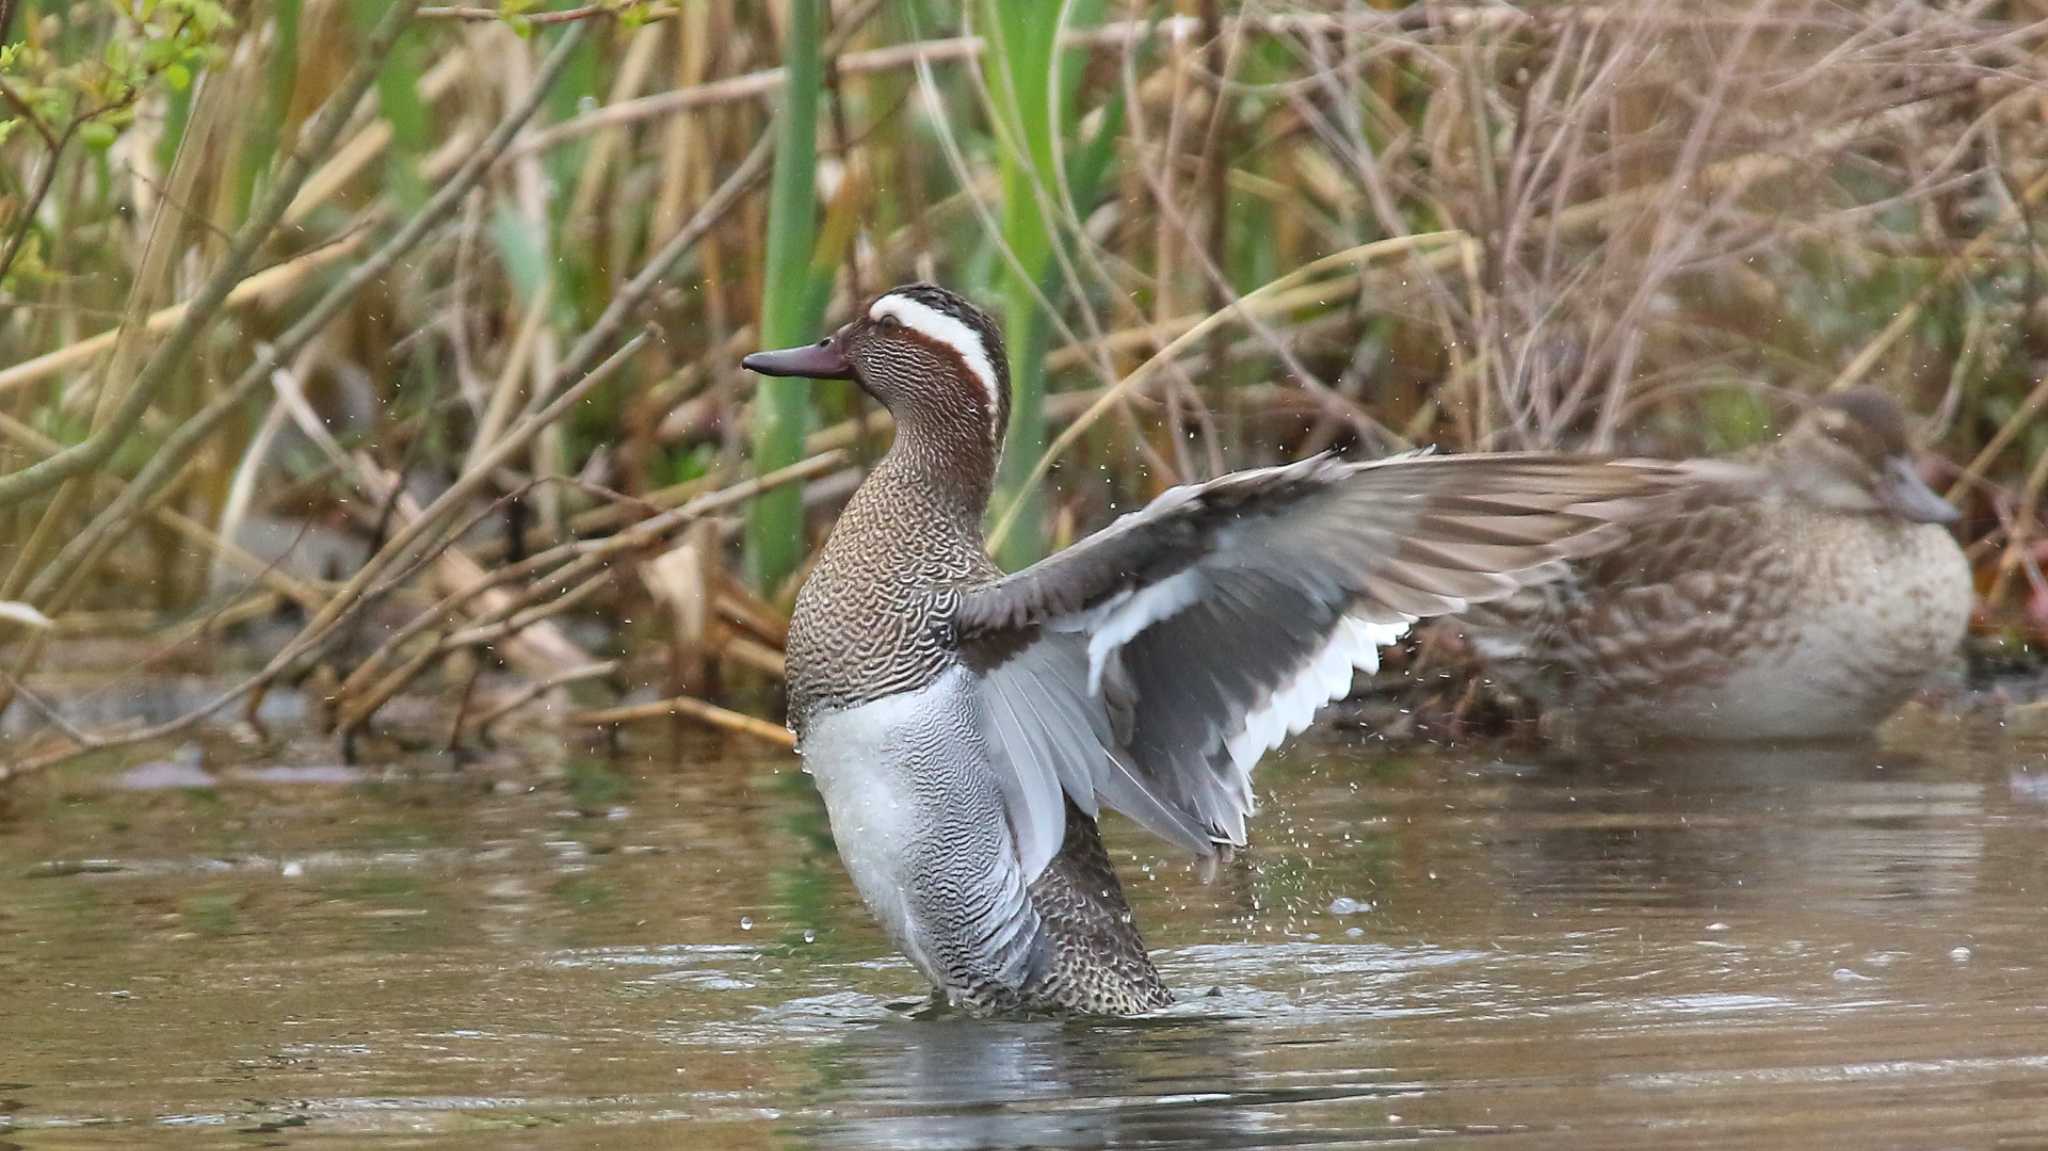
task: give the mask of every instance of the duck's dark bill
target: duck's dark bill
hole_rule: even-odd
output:
[[[1899,459],[1888,462],[1879,490],[1880,498],[1892,511],[1911,522],[1945,524],[1959,519],[1959,512],[1922,480],[1909,461]]]
[[[786,349],[753,353],[743,358],[741,367],[767,376],[821,379],[850,379],[853,375],[852,365],[840,350],[835,339],[815,344]]]

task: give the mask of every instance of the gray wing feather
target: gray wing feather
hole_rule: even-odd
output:
[[[1377,649],[1414,621],[1501,599],[1557,570],[1557,561],[1600,551],[1623,537],[1613,522],[1641,516],[1681,480],[1665,465],[1534,455],[1414,457],[1356,465],[1325,456],[1174,489],[1089,539],[1021,572],[963,591],[954,622],[969,649],[1007,650],[982,679],[1012,771],[1035,778],[1034,795],[1057,786],[1090,813],[1102,802],[1200,853],[1244,841],[1244,818],[1253,808],[1250,775],[1258,757],[1348,688],[1352,666],[1377,669]]]
[[[998,765],[1009,806],[1025,879],[1034,881],[1062,844],[1065,820],[1062,792],[1092,819],[1099,815],[1098,802],[1106,802],[1162,837],[1198,853],[1209,850],[1206,829],[1156,797],[1119,751],[1109,703],[1103,696],[1088,692],[1086,640],[1071,634],[1045,633],[1001,662],[985,668],[978,681],[989,725],[989,744],[1003,761]]]

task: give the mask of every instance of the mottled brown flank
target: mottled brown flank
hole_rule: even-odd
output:
[[[1793,481],[1816,445],[1797,433],[1754,457],[1755,468],[1712,472],[1674,514],[1632,527],[1628,541],[1611,553],[1572,565],[1561,578],[1471,615],[1471,631],[1501,679],[1560,719],[1570,737],[1599,739],[1670,736],[1724,738],[1841,735],[1870,730],[1904,702],[1954,650],[1965,630],[1972,594],[1967,563],[1945,528],[1905,521],[1887,512],[1847,512],[1802,500]],[[1777,696],[1802,692],[1814,697],[1805,714],[1786,718]],[[1773,724],[1805,726],[1795,731],[1761,730]]]
[[[1066,809],[1065,842],[1061,853],[1031,887],[1031,900],[1042,916],[1053,943],[1053,969],[1037,997],[1069,1010],[1101,1014],[1133,1014],[1165,1007],[1174,1000],[1149,957],[1112,864],[1101,843],[1097,825],[1069,802]]]
[[[1721,501],[1721,492],[1697,491],[1676,513],[1633,530],[1626,546],[1572,567],[1564,577],[1526,592],[1498,608],[1497,616],[1526,637],[1530,666],[1517,667],[1519,687],[1568,710],[1620,708],[1641,699],[1645,692],[1708,683],[1726,674],[1727,654],[1770,648],[1784,639],[1784,620],[1795,586],[1786,549],[1754,531],[1761,505]]]

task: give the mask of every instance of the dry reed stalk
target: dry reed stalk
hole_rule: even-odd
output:
[[[446,516],[455,501],[445,494],[374,555],[349,583],[343,586],[286,647],[256,673],[181,716],[162,723],[112,732],[86,733],[90,741],[65,751],[49,753],[20,765],[14,771],[0,770],[0,783],[31,768],[43,767],[89,752],[162,738],[190,729],[240,699],[262,689],[290,670],[299,658],[330,639],[340,623],[365,602],[364,593],[373,575],[392,563],[396,554],[420,543],[427,524]],[[567,406],[609,377],[644,343],[644,336],[633,339],[562,392],[557,404],[544,411],[540,418],[555,420]],[[512,450],[526,445],[537,426],[507,437]],[[469,486],[481,483],[481,473]]]
[[[540,83],[527,103],[511,111],[468,164],[389,240],[339,282],[231,384],[172,434],[130,485],[29,582],[28,594],[39,602],[69,601],[86,572],[151,496],[162,491],[221,422],[270,379],[271,374],[309,343],[361,288],[384,271],[446,216],[536,109],[547,84]],[[329,102],[336,115],[317,120],[318,131],[309,130],[287,166],[301,178],[312,157],[328,148],[339,131],[340,112],[364,91],[376,68],[366,65],[353,72],[344,90],[357,96]],[[557,75],[582,37],[580,25],[564,35],[542,69],[545,78]],[[360,580],[320,606],[314,617],[331,623],[352,606],[360,592]],[[262,210],[273,217],[294,194],[300,180],[280,178],[268,192]],[[41,646],[33,644],[17,659],[16,676],[25,675],[41,655]],[[275,661],[244,687],[247,691],[283,672],[287,661]],[[402,13],[378,24],[377,34],[393,38],[404,22]],[[200,719],[232,701],[228,695],[202,710]],[[413,0],[408,0],[392,13],[409,12]],[[0,711],[8,700],[0,689]]]
[[[478,151],[411,219],[330,289],[211,402],[172,433],[126,489],[93,519],[28,586],[31,596],[53,595],[89,568],[94,557],[113,542],[115,532],[131,518],[151,492],[161,491],[224,420],[272,380],[272,375],[315,338],[356,294],[396,263],[449,214],[538,105],[546,84],[541,84],[527,103],[509,111]],[[557,75],[580,38],[581,27],[571,30],[550,56],[545,74]]]
[[[2014,512],[2007,541],[1994,570],[1993,583],[1984,596],[1989,603],[2004,603],[2009,584],[2015,575],[2024,573],[2039,594],[2048,600],[2048,582],[2044,577],[2033,546],[2044,534],[2041,513],[2044,492],[2048,492],[2048,450],[2039,454],[2023,485],[2021,495]]]
[[[1862,381],[1871,369],[1921,317],[1925,307],[1938,292],[1952,286],[1995,242],[1996,230],[2014,222],[2024,223],[2027,209],[2037,206],[2048,193],[2048,174],[2044,174],[2025,189],[2017,204],[2007,204],[1999,220],[1974,236],[1953,259],[1945,262],[1942,273],[1936,280],[1924,286],[1908,304],[1897,312],[1886,326],[1861,349],[1828,385],[1830,391],[1850,388]]]
[[[578,725],[608,727],[635,722],[658,719],[686,718],[724,732],[746,736],[785,750],[794,750],[796,737],[786,728],[688,696],[679,696],[656,702],[574,712],[567,716],[567,722]]]
[[[329,242],[254,274],[234,285],[223,304],[223,311],[236,311],[281,303],[312,276],[356,254],[368,243],[371,218]],[[380,119],[363,127],[356,135],[335,150],[335,155],[310,175],[285,213],[284,224],[295,225],[326,204],[352,179],[384,153],[390,142],[390,125]],[[121,330],[116,327],[0,369],[0,394],[56,377],[73,368],[86,364],[112,348]],[[430,100],[437,100],[448,92],[467,66],[467,57],[459,52],[439,61],[421,80],[421,92]],[[458,136],[421,164],[426,175],[453,170],[473,148]],[[185,320],[191,301],[159,308],[148,315],[144,329],[152,336],[162,336]]]
[[[2015,440],[2021,433],[2035,426],[2034,421],[2048,406],[2048,376],[2043,376],[2008,419],[2004,420],[1995,434],[1961,471],[1945,495],[1951,502],[1961,498],[1968,489],[1981,483],[1990,466]]]
[[[382,56],[406,25],[418,0],[396,0],[365,41],[365,59],[357,64],[304,133],[288,159],[233,238],[225,255],[163,342],[144,363],[136,378],[122,390],[119,403],[111,406],[86,440],[0,479],[0,508],[14,504],[100,466],[124,442],[199,334],[210,323],[258,250],[270,237],[316,161],[333,147],[349,112],[374,81]]]
[[[506,639],[592,595],[613,577],[614,571],[637,554],[653,551],[684,526],[746,502],[761,492],[802,481],[842,463],[836,452],[709,494],[610,537],[566,543],[462,584],[401,628],[357,667],[334,694],[343,701],[341,731],[350,732],[369,719],[375,710],[452,652]],[[780,655],[743,639],[731,650],[734,658],[779,675]],[[444,631],[440,638],[414,651],[392,671],[384,671],[406,646],[436,627]],[[486,597],[491,605],[460,629],[451,626],[470,612],[470,601]],[[526,581],[518,593],[503,593],[502,584]]]
[[[456,479],[454,484],[403,524],[284,649],[275,655],[263,671],[266,676],[280,674],[295,661],[331,640],[347,614],[374,600],[372,582],[388,568],[419,549],[421,554],[438,556],[452,536],[445,528],[461,506],[493,481],[494,473],[531,445],[543,429],[558,420],[576,403],[626,365],[647,343],[651,335],[643,331],[563,389],[542,410],[511,428],[493,451]],[[480,575],[464,587],[487,590],[491,585]]]
[[[1333,285],[1309,284],[1315,277],[1336,269],[1365,267],[1382,257],[1407,254],[1418,249],[1441,246],[1454,253],[1457,236],[1447,233],[1427,233],[1365,244],[1319,259],[1243,295],[1233,307],[1209,314],[1186,329],[1106,391],[1050,443],[1029,476],[1030,485],[1042,481],[1048,469],[1118,398],[1143,386],[1160,367],[1227,322],[1262,309],[1272,313],[1304,296],[1318,301],[1357,283],[1355,279]],[[1019,505],[1013,502],[1002,514],[988,536],[992,550],[1008,532]]]
[[[411,686],[425,672],[452,655],[480,647],[512,652],[532,644],[534,635],[558,635],[548,621],[581,605],[611,581],[612,573],[604,571],[548,599],[532,592],[517,597],[486,587],[477,596],[488,604],[487,620],[456,631],[412,653],[404,663],[374,682],[352,691],[347,681],[332,697],[336,713],[335,730],[346,745],[383,705]],[[589,660],[589,654],[559,638],[556,642],[565,649],[554,662],[539,664],[527,660],[525,671],[545,677],[565,662],[574,667]],[[480,570],[472,582],[465,589],[482,582]]]
[[[393,139],[393,130],[389,121],[376,117],[365,124],[309,177],[285,214],[286,224],[299,224],[334,199],[349,183],[385,154]],[[425,103],[437,103],[453,90],[469,69],[471,56],[464,48],[458,46],[441,57],[419,80],[418,90]]]
[[[485,589],[522,582],[528,587],[529,602],[536,602],[559,585],[629,561],[634,556],[664,545],[673,534],[694,521],[737,507],[761,491],[811,479],[845,465],[844,452],[817,455],[788,468],[702,494],[686,504],[649,517],[609,537],[565,542],[537,553],[517,563],[492,569],[481,581],[445,595],[398,630],[379,649],[364,660],[353,675],[366,681],[415,639],[438,627],[451,626],[465,611],[469,600]]]
[[[28,574],[69,513],[69,503],[85,491],[76,481],[99,469],[131,435],[203,329],[207,327],[262,245],[267,242],[314,164],[333,147],[352,108],[375,80],[378,59],[405,27],[418,0],[399,0],[380,19],[367,39],[368,57],[350,70],[338,90],[317,114],[278,173],[229,242],[226,252],[164,341],[144,360],[138,346],[151,283],[158,277],[151,267],[167,260],[170,240],[161,215],[152,233],[107,374],[126,376],[129,362],[142,363],[133,380],[101,392],[88,437],[16,472],[0,476],[0,509],[55,488],[58,492],[42,515],[5,583],[10,595],[17,587],[39,585],[59,563],[44,566],[32,580]],[[32,636],[15,659],[17,679],[35,665],[44,650],[41,636]],[[68,607],[69,591],[29,596],[55,612]],[[11,695],[0,686],[0,712],[11,702]],[[58,556],[59,562],[71,549],[68,543]]]
[[[531,12],[510,15],[502,8],[452,5],[423,6],[418,13],[420,19],[485,23],[505,23],[513,19],[529,28],[540,28],[588,20],[611,19],[618,15],[617,5],[607,3],[587,5],[573,8]],[[645,25],[674,19],[688,9],[650,3],[634,11],[634,18]]]
[[[1332,390],[1296,355],[1289,341],[1263,317],[1260,309],[1246,308],[1222,268],[1211,259],[1199,233],[1177,205],[1172,189],[1160,177],[1171,165],[1140,165],[1136,168],[1148,185],[1160,214],[1161,235],[1171,232],[1173,242],[1189,251],[1211,293],[1224,301],[1223,311],[1228,311],[1268,345],[1298,386],[1326,407],[1330,418],[1348,421],[1366,441],[1386,451],[1408,448],[1407,440],[1378,422],[1361,406]],[[1135,78],[1127,63],[1124,82],[1128,101],[1134,105],[1130,118],[1135,139],[1143,141]],[[1411,259],[1408,265],[1433,286],[1437,280],[1424,259]],[[1405,239],[1414,233],[1404,226],[1389,230],[1392,239]],[[1174,151],[1171,124],[1165,153],[1170,157]],[[1167,360],[1167,369],[1177,371],[1172,360]],[[1211,335],[1220,335],[1220,328],[1211,327]]]
[[[262,306],[284,300],[310,277],[358,253],[368,240],[367,233],[359,230],[240,280],[229,292],[221,307],[230,311]],[[0,394],[50,379],[95,359],[113,346],[120,329],[110,329],[0,370]],[[151,336],[162,336],[183,321],[192,305],[190,301],[161,308],[149,315],[144,326]]]
[[[1481,27],[1498,29],[1546,23],[1546,16],[1518,9],[1478,5],[1469,6],[1431,5],[1395,11],[1352,9],[1340,14],[1274,14],[1233,17],[1223,21],[1225,35],[1335,37],[1366,32],[1413,33],[1432,23],[1452,34]],[[776,93],[786,80],[782,68],[774,67],[641,98],[581,115],[536,136],[521,149],[545,149],[592,131],[657,118],[687,109],[760,98]],[[831,40],[825,49],[843,75],[862,75],[977,58],[988,50],[983,36],[963,35],[850,52]],[[1162,19],[1116,21],[1063,33],[1059,47],[1119,51],[1148,42],[1175,48],[1196,43],[1205,31],[1199,16],[1175,16]],[[1729,24],[1741,18],[1707,12],[1696,16],[1651,15],[1639,18],[1667,24]],[[1610,13],[1576,8],[1566,17],[1596,24],[1630,17],[1619,9]],[[1828,26],[1825,21],[1763,20],[1763,26],[1802,29]]]
[[[325,594],[317,587],[276,570],[275,564],[258,557],[176,510],[159,506],[150,506],[145,511],[152,521],[189,540],[203,552],[213,555],[263,583],[271,590],[304,607],[314,611],[325,599]],[[58,442],[8,417],[0,416],[0,433],[38,453],[47,455],[59,449]],[[95,478],[109,482],[114,478],[103,475]]]
[[[461,504],[477,493],[497,470],[649,340],[650,332],[638,335],[576,383],[556,392],[564,377],[583,368],[665,276],[767,169],[770,137],[764,136],[697,212],[614,297],[611,304],[571,350],[550,386],[538,390],[536,398],[553,397],[524,416],[481,458],[474,461],[454,484],[392,538],[282,652],[274,657],[264,674],[274,675],[332,635],[343,611],[361,599],[377,575],[394,562],[396,556],[421,543],[429,529],[450,518]],[[360,724],[374,708],[349,715]]]
[[[78,478],[99,465],[128,435],[176,362],[145,357],[145,321],[154,301],[168,291],[172,256],[183,248],[189,222],[185,205],[191,202],[202,171],[212,166],[214,129],[228,100],[229,85],[223,81],[204,86],[197,95],[161,197],[151,215],[107,363],[88,380],[90,414],[85,441],[76,448],[65,448],[10,476],[0,476],[0,509],[51,488],[56,488],[0,584],[0,600],[17,595],[51,546],[70,525],[74,511],[89,489]],[[209,285],[233,281],[267,234],[267,226],[242,230],[230,247],[228,262],[208,280]],[[189,341],[196,331],[182,324],[171,336]],[[10,498],[8,480],[13,479],[18,493]],[[31,654],[39,649],[39,637],[27,647]],[[0,708],[7,698],[0,692]]]
[[[489,402],[475,432],[464,465],[471,468],[489,452],[519,409],[522,389],[540,396],[560,358],[558,340],[547,319],[556,302],[555,258],[545,260],[546,273],[527,302],[513,347],[500,371]],[[519,221],[542,254],[556,253],[558,244],[550,234],[550,219],[544,178],[531,153],[510,158],[510,217]],[[472,38],[477,47],[507,62],[496,74],[509,103],[516,103],[533,82],[525,57],[525,46],[506,26],[480,27]],[[601,138],[580,185],[592,187],[593,174],[602,172],[608,153]],[[537,445],[534,474],[547,475],[547,449]],[[543,489],[542,502],[551,511],[554,507],[550,489]]]
[[[416,499],[403,489],[399,475],[384,470],[365,451],[349,455],[327,433],[303,398],[295,398],[292,415],[308,438],[312,439],[371,504],[388,507],[402,527],[417,520],[421,509]],[[428,565],[434,583],[446,591],[476,600],[487,615],[510,612],[510,597],[489,584],[484,568],[451,541],[435,549]],[[553,627],[539,626],[514,636],[503,652],[508,662],[532,673],[545,674],[568,663],[587,662],[588,655]]]
[[[759,597],[728,573],[722,573],[714,594],[714,608],[733,623],[774,648],[780,649],[786,645],[789,622],[786,615]]]

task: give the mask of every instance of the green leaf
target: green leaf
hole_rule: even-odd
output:
[[[279,0],[272,6],[275,36],[267,67],[264,104],[248,127],[235,189],[236,219],[244,218],[253,200],[258,183],[269,169],[280,147],[297,78],[302,0]]]
[[[522,300],[529,303],[537,297],[548,280],[549,268],[546,238],[508,203],[501,200],[493,216],[491,230],[500,258],[515,289]]]
[[[117,130],[112,126],[102,121],[92,121],[82,126],[78,132],[78,139],[89,148],[98,151],[104,151],[114,143],[118,136]]]
[[[427,55],[424,40],[417,34],[407,34],[394,44],[375,83],[379,111],[392,129],[392,145],[386,160],[392,188],[400,204],[409,212],[424,204],[430,192],[419,170],[419,160],[432,145],[431,116],[417,89],[417,79],[427,71]],[[367,26],[381,16],[387,5],[369,0],[357,0],[356,17]]]

